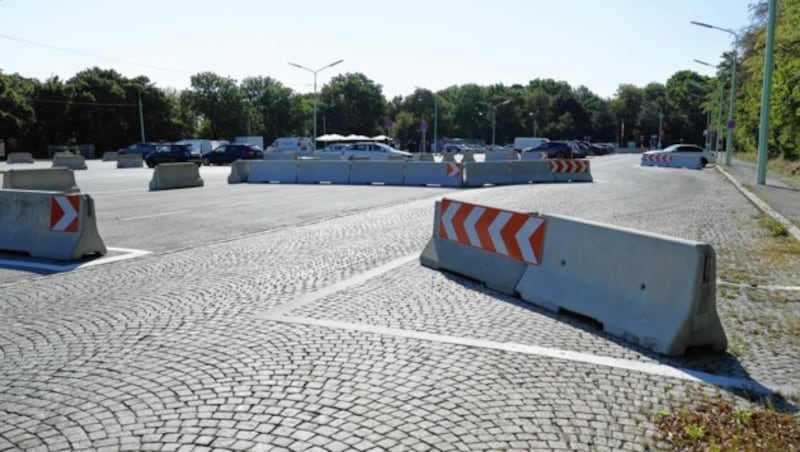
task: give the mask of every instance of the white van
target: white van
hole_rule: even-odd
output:
[[[311,137],[280,137],[274,141],[267,151],[274,152],[299,151],[313,151],[313,142]]]
[[[516,137],[514,141],[514,150],[521,151],[527,148],[533,148],[537,147],[542,144],[551,141],[547,138],[539,137]]]

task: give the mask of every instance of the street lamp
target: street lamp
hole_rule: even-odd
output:
[[[503,105],[510,103],[512,99],[508,99],[504,101],[497,104],[492,105],[487,103],[488,102],[480,101],[478,103],[485,105],[491,110],[492,114],[492,142],[491,144],[493,148],[495,146],[496,118],[496,112],[497,108]]]
[[[769,0],[768,11],[767,36],[765,46],[765,56],[760,115],[759,137],[758,144],[756,184],[760,185],[764,185],[766,181],[767,163],[767,151],[769,128],[769,117],[772,75],[774,37],[775,33],[776,21],[777,0]]]
[[[339,60],[331,63],[316,70],[311,69],[295,63],[289,62],[289,64],[293,66],[307,71],[312,73],[314,77],[314,83],[313,87],[314,91],[314,110],[313,133],[312,141],[313,145],[313,149],[316,150],[317,124],[317,74],[323,70],[330,67],[334,66],[343,62],[343,58]]]
[[[719,107],[717,119],[715,128],[718,133],[722,128],[723,105],[724,97],[724,85],[720,79],[720,94]],[[717,67],[702,60],[694,59],[695,62],[699,64],[711,67]],[[718,146],[719,140],[717,135],[714,140],[714,144],[713,151],[715,152],[719,151]]]
[[[529,117],[532,117],[533,121],[533,137],[537,137],[538,127],[537,112],[529,112]]]
[[[734,47],[732,67],[730,96],[729,107],[729,114],[727,128],[727,136],[725,150],[725,165],[730,167],[731,161],[734,121],[733,117],[734,113],[735,91],[738,53],[737,46],[740,40],[738,34],[732,30],[718,27],[705,23],[694,21],[690,21],[691,24],[706,28],[718,30],[731,34],[734,38]]]
[[[434,116],[433,139],[433,152],[438,152],[438,104],[437,95],[435,92],[431,91],[433,97],[434,103]],[[420,90],[424,90],[423,88],[417,87],[415,85],[415,89]]]

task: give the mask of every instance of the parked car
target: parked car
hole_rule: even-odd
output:
[[[704,167],[710,163],[717,163],[713,153],[699,146],[690,144],[676,144],[669,146],[662,150],[644,151],[644,155],[680,154],[683,155],[692,155],[701,157],[701,166]]]
[[[472,150],[468,146],[459,144],[445,144],[441,150],[442,153],[460,153],[469,152]]]
[[[571,158],[575,158],[575,148],[578,146],[566,141],[549,141],[538,145],[540,146],[523,149],[523,152],[546,152],[549,158],[557,158],[562,159]]]
[[[239,159],[248,160],[264,160],[264,151],[257,146],[243,143],[234,143],[220,146],[213,151],[203,154],[202,159],[202,163],[206,165],[218,165],[229,164]]]
[[[390,156],[400,156],[409,159],[413,159],[413,154],[408,152],[399,150],[385,144],[372,142],[358,142],[345,147],[343,154],[344,158],[349,159],[361,157],[367,157],[371,160],[388,160]]]
[[[321,149],[320,148],[320,152],[341,153],[344,151],[347,146],[347,144],[337,143],[335,144],[330,144]]]
[[[118,154],[141,154],[143,157],[150,152],[155,151],[158,146],[158,143],[143,142],[139,142],[130,145],[124,148],[118,150]]]
[[[152,168],[161,163],[182,162],[191,162],[195,163],[199,166],[202,161],[200,154],[192,152],[192,146],[188,144],[179,144],[172,143],[160,145],[154,150],[145,155],[144,160],[148,167]]]

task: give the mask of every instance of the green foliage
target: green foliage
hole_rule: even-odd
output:
[[[781,157],[787,160],[795,160],[800,158],[800,0],[782,0],[779,4],[775,36],[773,77],[770,109],[770,131],[768,139],[768,155],[773,158]],[[741,83],[737,91],[736,107],[737,128],[735,132],[739,148],[748,152],[756,152],[757,146],[765,54],[767,0],[760,0],[753,8],[753,23],[743,32],[739,50],[743,55],[741,67]],[[720,75],[731,72],[720,66]]]

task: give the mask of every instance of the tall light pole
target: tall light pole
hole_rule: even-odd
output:
[[[734,38],[733,55],[730,93],[729,110],[727,129],[727,135],[725,149],[725,165],[730,166],[731,161],[733,134],[733,130],[735,126],[734,119],[734,110],[738,53],[739,35],[733,30],[718,27],[701,22],[691,21],[690,24],[721,31],[731,34]]]
[[[529,112],[529,116],[533,118],[533,137],[536,137],[538,132],[538,127],[537,112]]]
[[[138,95],[138,108],[139,112],[140,130],[140,134],[141,142],[145,142],[146,141],[145,136],[145,132],[143,116],[143,106],[141,96],[141,90],[139,90]]]
[[[497,108],[503,105],[510,103],[511,99],[506,100],[496,104],[488,104],[487,102],[479,101],[478,103],[485,105],[491,109],[492,115],[492,141],[491,146],[493,147],[495,146],[496,126],[496,114]]]
[[[434,105],[434,113],[433,136],[433,152],[438,152],[438,104],[437,95],[435,92],[431,91],[433,97]],[[415,86],[415,90],[425,91],[429,91],[429,90]]]
[[[719,107],[717,111],[717,119],[715,123],[715,134],[713,146],[713,151],[715,152],[719,151],[718,147],[719,141],[718,133],[722,128],[723,106],[724,96],[724,85],[720,79],[720,90]],[[705,66],[717,68],[714,65],[704,61],[698,59],[694,59],[694,62]]]
[[[777,6],[777,0],[769,0],[768,9],[767,40],[766,38],[765,58],[760,116],[760,120],[757,163],[757,176],[756,183],[764,186],[766,178],[767,148],[768,143],[769,121],[773,58],[773,51]]]
[[[295,63],[289,62],[289,64],[293,66],[307,71],[313,74],[314,78],[314,83],[313,87],[314,91],[314,109],[313,132],[312,142],[313,144],[313,149],[316,150],[317,124],[317,74],[323,70],[339,64],[343,62],[343,58],[339,60],[331,63],[320,68],[316,70],[311,69]]]

